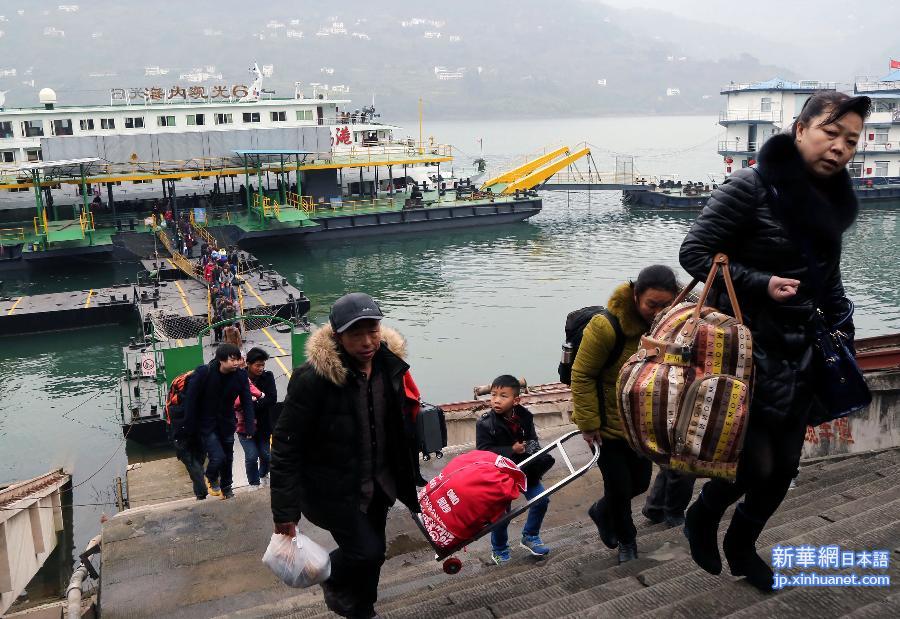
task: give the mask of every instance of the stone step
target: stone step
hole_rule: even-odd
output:
[[[690,594],[706,594],[721,586],[722,581],[732,577],[719,578],[698,570],[691,560],[682,560],[647,569],[637,575],[637,580],[647,589],[629,595],[620,600],[614,599],[590,608],[585,616],[611,616],[615,614],[633,615],[652,611],[668,600],[677,599],[670,595],[677,592],[680,600]],[[889,525],[895,521],[897,511],[900,507],[900,501],[893,501],[832,524],[818,517],[811,517],[766,531],[763,538],[764,542],[777,543],[786,539],[796,543],[807,543],[821,545],[852,538],[862,531]],[[560,616],[569,611],[555,608],[559,602],[553,602],[532,610],[535,616]],[[773,616],[766,612],[756,616]],[[761,550],[764,556],[770,549]],[[663,588],[652,593],[658,586]]]
[[[750,606],[768,598],[770,594],[761,593],[742,580],[728,581],[713,593],[707,592],[701,595],[682,600],[678,600],[642,615],[645,618],[665,619],[672,618],[694,619],[696,617],[720,617]],[[900,523],[894,523],[853,539],[855,544],[864,544],[869,548],[881,547],[886,537],[892,536],[895,538],[900,531]],[[796,613],[802,616],[806,613]]]
[[[586,554],[580,547],[576,547],[580,554],[555,565],[556,574],[552,584],[560,578],[559,573],[578,571],[589,574],[596,572],[594,562],[611,561],[615,553],[606,549],[599,549]],[[408,610],[401,614],[389,616],[416,616],[417,612],[433,608],[440,608],[440,616],[449,616],[462,608],[454,608],[451,600],[443,596],[447,591],[442,591],[436,596],[434,592],[425,594],[423,599],[415,603],[407,598],[403,600]],[[466,608],[470,608],[476,603],[477,589],[486,589],[484,595],[486,599],[495,600],[504,593],[504,586],[490,583],[481,583],[476,588],[466,584]],[[696,567],[689,558],[680,562],[675,574],[684,573],[685,568],[692,572]],[[528,574],[518,574],[509,581],[514,587],[523,581],[527,583],[534,578]],[[639,538],[643,547],[663,540],[648,539],[647,534],[643,531]],[[686,544],[679,540],[680,530],[673,534],[669,533],[667,538],[683,545],[683,555],[686,556]],[[553,575],[547,570],[552,570],[555,566],[543,566],[539,577],[544,581]],[[797,518],[785,513],[784,518],[793,528],[797,523]],[[807,528],[813,525],[825,525],[825,520],[815,519],[804,524]],[[807,511],[815,512],[817,507],[803,506]],[[516,595],[519,590],[514,588],[509,591],[509,595]],[[788,531],[774,531],[773,535],[779,535]],[[595,532],[590,531],[590,536],[595,536]],[[436,602],[440,598],[440,605]],[[449,600],[451,605],[447,606]]]
[[[847,614],[843,615],[841,619],[883,619],[886,617],[895,617],[900,616],[900,593],[889,596],[885,599],[868,604]]]
[[[635,578],[621,578],[570,594],[552,603],[529,608],[521,608],[519,612],[508,616],[517,618],[524,617],[531,619],[556,619],[564,615],[579,616],[586,609],[601,603],[642,590],[643,586]],[[498,617],[503,615],[495,613]],[[512,604],[507,607],[512,609]]]

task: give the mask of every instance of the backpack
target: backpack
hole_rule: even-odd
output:
[[[165,405],[166,422],[173,432],[180,429],[184,421],[185,413],[185,409],[184,405],[187,388],[194,371],[193,370],[182,373],[173,379],[166,398]]]
[[[594,316],[601,313],[610,322],[615,334],[615,342],[613,348],[602,369],[607,370],[613,366],[622,354],[625,338],[618,318],[602,306],[589,306],[570,312],[567,316],[565,326],[565,342],[563,348],[568,354],[568,362],[565,354],[558,367],[560,382],[571,386],[571,373],[583,336],[583,332]],[[601,420],[602,425],[606,426],[606,411],[602,380],[597,380],[597,386]]]
[[[752,385],[753,363],[752,339],[750,331],[744,324],[728,268],[728,257],[718,253],[697,303],[684,302],[686,295],[698,283],[696,279],[678,295],[671,307],[656,318],[649,334],[642,337],[639,348],[622,367],[618,377],[617,393],[625,436],[632,449],[664,467],[694,475],[734,480],[748,422]],[[732,317],[704,304],[720,267],[732,307],[736,316]]]
[[[418,499],[421,509],[422,524],[435,546],[443,549],[462,546],[470,541],[486,526],[493,523],[506,513],[511,502],[527,489],[526,476],[512,460],[487,451],[473,450],[453,458],[441,473],[419,491]]]

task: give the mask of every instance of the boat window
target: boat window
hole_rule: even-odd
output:
[[[848,172],[851,178],[860,178],[862,175],[862,162],[850,162],[848,166]]]
[[[35,120],[31,121],[22,121],[22,133],[24,137],[40,137],[44,135],[43,124],[42,120]]]
[[[125,129],[144,128],[144,117],[126,117],[124,123]]]
[[[260,116],[259,112],[244,112],[243,115],[243,123],[256,123],[260,122]]]
[[[26,152],[26,157],[29,162],[33,162],[42,161],[42,152],[40,148],[35,149],[26,149],[25,154]]]
[[[205,124],[205,119],[204,114],[188,114],[187,117],[187,124],[190,126],[199,126]]]
[[[80,119],[80,131],[90,131],[94,130],[94,119]]]
[[[884,144],[888,142],[888,128],[874,128],[874,144]]]
[[[299,121],[313,121],[313,110],[309,109],[305,109],[303,110],[296,110],[296,119]]]
[[[157,121],[159,126],[165,127],[168,126],[175,126],[176,124],[174,115],[168,116],[162,115],[164,116],[158,116]]]
[[[12,122],[7,121],[5,122],[0,122],[0,138],[10,138],[14,137],[13,128]]]
[[[115,130],[115,118],[101,118],[101,129],[108,130]]]
[[[232,124],[232,113],[216,113],[215,116],[215,124]]]
[[[270,113],[272,123],[273,122],[286,122],[286,111],[274,111]]]
[[[15,151],[0,151],[0,162],[7,163],[11,163],[15,161]]]
[[[884,177],[888,176],[888,161],[875,161],[875,171],[874,176],[879,177]]]
[[[73,125],[71,119],[65,119],[61,120],[52,120],[52,134],[58,136],[73,135]]]

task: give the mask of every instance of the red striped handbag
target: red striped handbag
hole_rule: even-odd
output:
[[[662,466],[702,477],[734,479],[749,418],[753,365],[751,332],[744,324],[731,279],[726,254],[717,254],[697,304],[685,301],[688,292],[698,283],[696,279],[679,294],[670,308],[656,318],[649,334],[642,337],[638,351],[621,367],[617,384],[620,413],[628,442],[632,448]],[[720,268],[735,316],[730,316],[704,304]]]

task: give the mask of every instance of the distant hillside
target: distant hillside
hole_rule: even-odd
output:
[[[285,96],[292,95],[294,81],[347,85],[355,108],[370,103],[374,93],[380,111],[391,117],[414,117],[418,98],[424,98],[431,118],[538,116],[544,117],[635,113],[710,113],[722,108],[719,87],[731,80],[751,80],[793,74],[783,67],[764,66],[748,54],[694,57],[666,39],[628,25],[635,18],[601,4],[572,0],[550,3],[534,0],[459,0],[434,7],[408,0],[377,3],[348,0],[337,3],[303,2],[281,0],[253,3],[234,0],[127,2],[104,0],[62,5],[56,0],[7,0],[1,10],[0,90],[8,90],[8,105],[35,105],[39,88],[49,86],[57,90],[61,105],[107,101],[109,87],[190,85],[180,74],[210,68],[223,76],[203,83],[248,83],[247,69],[254,61],[275,66],[265,86]],[[146,67],[169,69],[166,75],[146,76]],[[667,97],[667,89],[678,89],[680,94]]]

